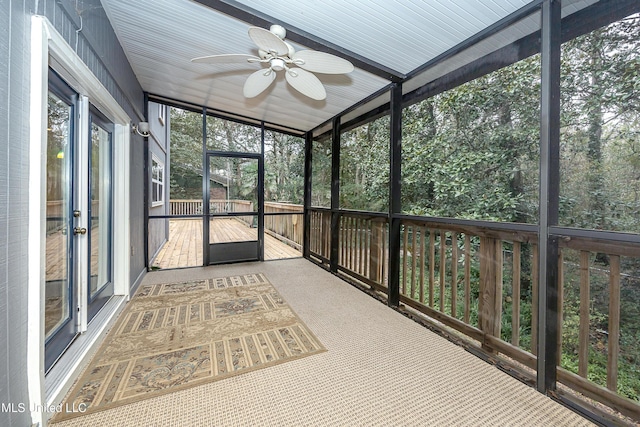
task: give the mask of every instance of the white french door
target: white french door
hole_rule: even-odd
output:
[[[87,98],[80,97],[54,72],[49,70],[46,187],[46,208],[45,293],[44,312],[45,334],[45,370],[48,371],[69,346],[78,334],[85,331],[89,322],[113,294],[113,186],[112,181],[113,125],[96,109],[89,105]]]

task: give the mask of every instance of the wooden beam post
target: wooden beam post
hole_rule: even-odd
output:
[[[549,228],[558,225],[559,194],[560,89],[561,41],[561,0],[544,0],[542,4],[541,35],[541,113],[540,136],[539,223],[538,235],[539,239],[539,282],[532,285],[538,287],[537,347],[537,390],[545,394],[549,391],[555,390],[556,386],[558,351],[557,345],[558,323],[558,238],[550,235]]]

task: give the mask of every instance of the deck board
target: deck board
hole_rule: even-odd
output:
[[[171,219],[169,223],[169,238],[160,250],[152,264],[153,267],[163,269],[196,266],[201,266],[203,262],[202,219]],[[215,243],[252,240],[257,240],[257,229],[248,226],[240,220],[232,218],[216,218],[211,220],[210,227],[210,242]],[[269,260],[300,257],[302,253],[296,249],[265,233],[264,238],[264,260]]]

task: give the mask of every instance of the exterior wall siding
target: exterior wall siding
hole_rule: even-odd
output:
[[[152,200],[151,191],[149,191],[149,216],[160,216],[169,214],[170,159],[169,156],[169,116],[168,111],[165,115],[165,122],[163,125],[158,118],[161,107],[166,112],[168,108],[157,103],[149,102],[148,107],[148,112],[151,136],[149,139],[149,171],[147,178],[147,182],[151,183],[151,174],[152,154],[164,164],[164,175],[165,179],[164,192],[164,204],[160,206],[152,207]],[[148,237],[150,264],[161,247],[169,237],[169,219],[157,219],[149,221],[149,226]]]
[[[28,231],[28,209],[29,147],[28,143],[29,127],[29,90],[30,2],[9,0],[3,1],[0,10],[0,58],[0,107],[0,208],[2,212],[0,216],[0,343],[0,402],[6,406],[0,412],[0,426],[22,426],[32,424],[29,410],[21,411],[20,404],[28,404],[28,392],[26,379],[27,307],[27,271],[25,267],[28,261],[27,235]]]
[[[29,405],[27,382],[27,264],[38,260],[29,259],[27,242],[29,202],[29,129],[30,47],[31,15],[38,14],[46,16],[134,121],[143,120],[144,102],[143,92],[118,42],[99,0],[5,0],[0,3],[0,73],[0,344],[0,414],[0,426],[30,426],[32,422],[28,406],[22,411],[19,404]],[[144,237],[143,186],[144,146],[142,137],[134,137],[131,141],[131,242],[132,246],[131,267],[131,285],[144,270]]]

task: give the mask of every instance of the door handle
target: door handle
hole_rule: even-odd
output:
[[[74,227],[73,232],[74,235],[78,235],[78,234],[82,235],[86,234],[87,230],[88,229],[79,227]]]

